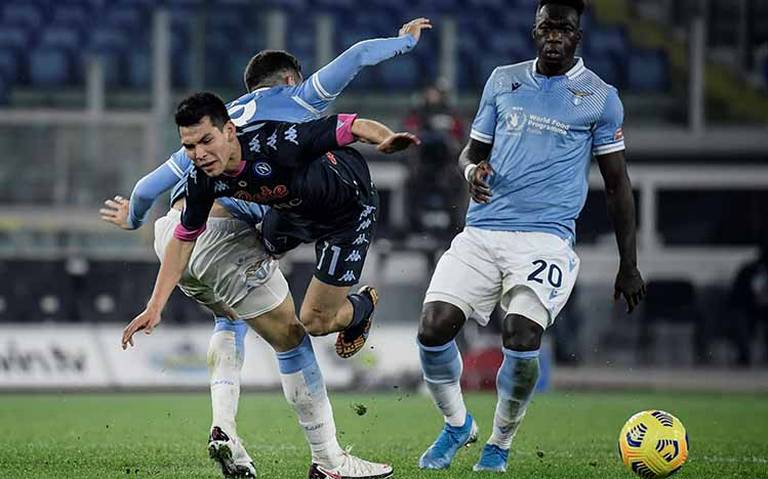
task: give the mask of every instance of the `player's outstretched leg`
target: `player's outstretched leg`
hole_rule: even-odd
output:
[[[376,289],[370,286],[365,285],[360,288],[357,293],[348,295],[347,298],[352,305],[353,311],[352,319],[349,325],[342,331],[338,333],[335,345],[336,353],[343,358],[349,358],[361,350],[367,340],[370,330],[372,322],[374,310],[379,298]]]
[[[524,417],[533,394],[539,377],[539,346],[543,328],[521,316],[511,315],[506,318],[505,325],[512,324],[517,326],[511,337],[505,335],[503,352],[504,358],[497,375],[497,403],[492,434],[484,447],[480,459],[472,470],[483,471],[505,472],[511,443]]]
[[[300,423],[311,449],[312,459],[308,475],[310,479],[369,479],[390,477],[393,473],[392,466],[369,462],[348,454],[340,446],[337,441],[335,424],[331,405],[328,398],[323,378],[316,359],[309,336],[305,335],[300,344],[291,350],[277,353],[279,367],[283,389],[286,399],[296,412]]]
[[[252,461],[237,435],[235,418],[237,413],[240,390],[240,375],[244,359],[244,349],[243,345],[248,325],[241,321],[231,321],[226,318],[217,317],[214,331],[209,344],[208,359],[213,419],[208,446],[209,456],[218,463],[225,477],[256,477],[256,472]]]
[[[444,469],[449,467],[453,458],[460,448],[476,441],[479,429],[472,416],[467,413],[461,390],[460,381],[463,366],[460,354],[454,339],[466,320],[466,316],[462,310],[451,304],[439,301],[425,303],[419,327],[418,342],[422,369],[426,385],[435,404],[444,416],[445,426],[436,440],[419,459],[419,467],[425,469]]]

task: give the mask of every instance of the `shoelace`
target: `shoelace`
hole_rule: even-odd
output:
[[[346,474],[366,474],[370,475],[370,473],[374,472],[375,464],[364,460],[350,454],[352,447],[348,446],[342,454],[343,458],[341,465],[336,470],[342,470]]]
[[[457,436],[462,432],[450,429],[446,426],[443,430],[438,438],[435,443],[435,448],[441,448],[446,449],[460,443]]]
[[[504,452],[504,451],[497,447],[491,447],[484,450],[486,451],[490,451],[490,453],[487,457],[493,458],[498,460],[498,462],[506,462],[506,458]]]

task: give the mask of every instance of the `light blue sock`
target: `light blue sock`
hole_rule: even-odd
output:
[[[504,359],[497,375],[497,405],[494,420],[493,430],[488,442],[503,449],[508,450],[522,420],[532,397],[539,377],[539,350],[522,352],[503,348]]]
[[[343,451],[337,441],[332,409],[327,394],[322,374],[319,368],[309,335],[305,335],[301,343],[292,350],[276,353],[285,398],[294,409],[311,449],[313,461],[325,467],[336,467],[341,459]]]
[[[464,425],[467,413],[461,390],[460,382],[463,366],[461,356],[454,340],[444,345],[435,347],[424,346],[419,342],[420,357],[423,374],[426,384],[435,404],[444,416],[446,422],[453,427],[460,427]]]

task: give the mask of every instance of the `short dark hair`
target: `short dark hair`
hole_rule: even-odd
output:
[[[210,92],[197,92],[183,99],[179,104],[175,113],[175,122],[178,127],[186,127],[195,125],[200,123],[204,117],[208,116],[212,124],[216,127],[221,130],[230,118],[223,100],[215,94]]]
[[[585,0],[539,0],[539,10],[543,7],[551,4],[556,5],[560,5],[574,8],[581,17],[586,7]]]
[[[301,67],[297,58],[288,52],[281,50],[262,50],[250,59],[244,73],[244,81],[246,88],[249,92],[261,85],[276,80],[275,76],[285,71],[292,71],[300,75],[301,73]]]

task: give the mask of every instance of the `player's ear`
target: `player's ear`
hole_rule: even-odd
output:
[[[227,141],[232,141],[237,138],[236,137],[236,127],[232,120],[229,120],[224,126],[224,130],[225,136]]]

